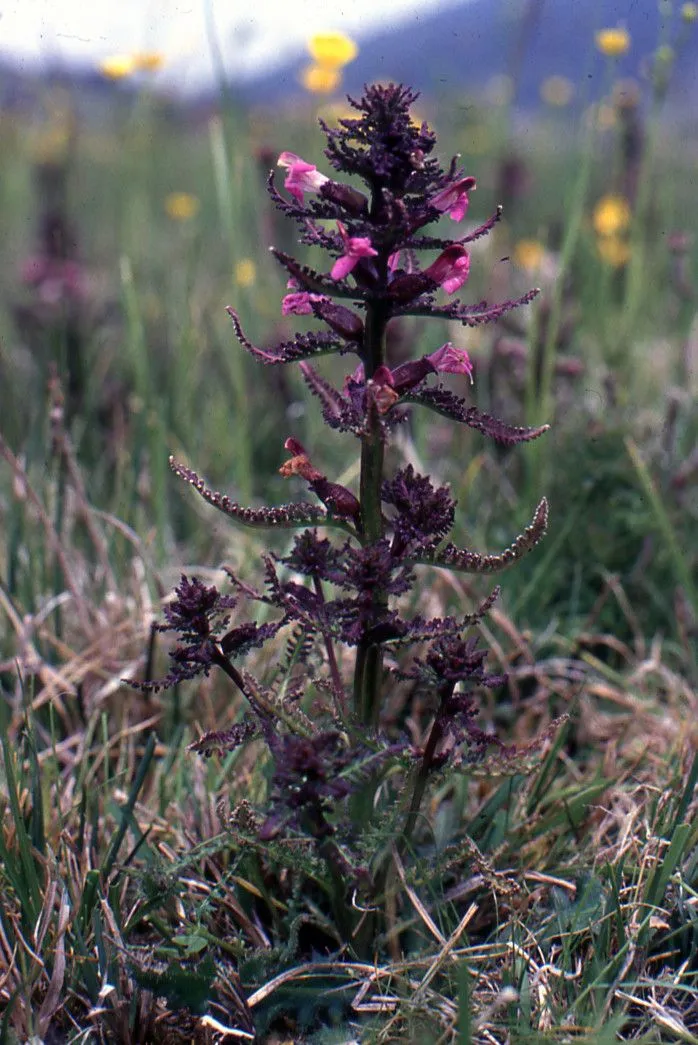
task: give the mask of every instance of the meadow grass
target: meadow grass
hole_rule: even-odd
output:
[[[321,449],[328,474],[351,486],[357,476],[303,397],[296,374],[259,373],[234,342],[224,305],[234,304],[257,344],[279,333],[282,281],[269,262],[267,243],[285,247],[291,234],[265,200],[264,171],[285,147],[319,161],[320,139],[304,111],[283,119],[235,110],[194,122],[146,97],[125,101],[99,131],[87,121],[54,154],[41,136],[24,148],[16,114],[2,117],[0,207],[6,232],[0,245],[1,611],[6,624],[1,648],[0,1041],[217,1041],[226,1026],[239,1040],[337,1042],[698,1041],[696,755],[696,384],[698,380],[694,288],[681,282],[691,257],[664,233],[695,234],[686,174],[696,159],[676,146],[678,132],[655,117],[643,163],[627,264],[610,266],[599,257],[593,203],[616,188],[624,165],[617,134],[587,121],[558,148],[564,116],[549,112],[524,136],[503,112],[441,107],[433,114],[443,141],[460,150],[482,187],[472,202],[478,221],[505,201],[505,220],[482,248],[467,298],[511,296],[535,282],[543,293],[531,316],[492,328],[443,333],[469,349],[476,365],[473,401],[486,411],[502,405],[515,423],[554,423],[547,441],[512,454],[492,451],[471,430],[452,432],[416,413],[395,454],[450,482],[461,509],[455,540],[479,550],[500,551],[525,526],[540,495],[549,496],[552,522],[546,542],[504,579],[502,599],[481,627],[508,685],[482,697],[482,723],[519,748],[517,755],[434,787],[427,810],[442,869],[415,861],[407,873],[396,850],[391,933],[373,963],[353,961],[350,953],[298,961],[306,925],[269,892],[259,852],[232,850],[231,837],[268,792],[269,768],[258,749],[203,760],[186,749],[202,732],[232,726],[241,707],[214,678],[158,695],[135,692],[123,679],[156,677],[164,660],[163,641],[151,627],[184,566],[221,585],[223,563],[250,579],[268,543],[235,529],[174,479],[166,464],[171,452],[244,503],[285,499],[278,469],[287,433]],[[29,343],[13,323],[13,306],[32,298],[18,280],[19,262],[32,248],[33,174],[40,150],[68,170],[69,210],[89,273],[91,316],[82,341],[85,382],[70,419],[51,368],[66,357],[59,330]],[[453,613],[485,596],[483,585],[440,570],[420,594],[421,612]],[[168,218],[163,202],[178,190],[196,195],[200,211],[189,221]],[[517,262],[517,245],[528,238],[542,247],[534,267]],[[501,174],[513,158],[527,169],[528,189]],[[448,845],[454,823],[466,827],[459,852]],[[273,933],[259,919],[260,908],[278,911]],[[413,320],[404,337],[418,345],[423,329]],[[341,384],[343,369],[332,362],[326,369]]]

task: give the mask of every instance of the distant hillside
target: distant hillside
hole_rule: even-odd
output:
[[[684,25],[679,17],[681,2],[672,3],[673,15],[661,16],[659,0],[464,0],[461,4],[431,7],[398,23],[359,38],[360,56],[345,71],[344,90],[357,95],[365,82],[387,79],[409,83],[429,95],[455,96],[467,92],[480,95],[494,76],[512,74],[516,84],[516,105],[526,110],[539,106],[541,82],[551,75],[566,75],[576,86],[576,105],[599,97],[608,86],[605,60],[594,48],[594,33],[599,28],[622,25],[628,29],[632,42],[630,53],[618,61],[615,76],[643,78],[659,43],[680,44],[669,99],[674,111],[690,117],[698,110],[698,24]],[[94,69],[60,66],[42,70],[0,61],[0,101],[3,105],[30,106],[44,83],[59,83],[76,88],[81,105],[88,113],[114,102],[115,88]],[[242,101],[276,105],[304,96],[298,76],[307,59],[303,57],[244,81],[231,80],[232,94]],[[217,88],[212,87],[189,101],[206,107],[217,103]],[[122,100],[129,94],[128,82],[117,85]]]
[[[457,7],[442,11],[426,8],[423,14],[410,16],[409,21],[360,39],[360,57],[346,70],[345,87],[350,93],[359,91],[364,82],[383,78],[408,82],[426,92],[452,94],[463,89],[478,90],[497,74],[516,73],[518,104],[526,108],[538,105],[540,82],[550,75],[565,75],[577,85],[588,84],[590,97],[598,97],[604,87],[605,59],[594,50],[594,31],[600,27],[624,25],[633,39],[630,53],[617,63],[620,76],[641,76],[659,42],[674,42],[680,33],[686,43],[679,50],[672,98],[688,107],[698,102],[698,24],[685,26],[675,9],[671,20],[660,17],[658,0],[472,0]],[[258,100],[271,100],[301,92],[297,78],[304,61],[298,61],[245,84],[241,92]]]

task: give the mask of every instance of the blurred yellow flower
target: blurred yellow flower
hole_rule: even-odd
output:
[[[110,56],[102,60],[99,67],[102,74],[109,79],[118,80],[130,76],[137,71],[136,59],[134,55],[125,54]]]
[[[613,195],[606,195],[599,200],[594,209],[593,216],[593,227],[598,237],[609,237],[616,236],[628,228],[631,218],[631,209],[628,200],[621,196]]]
[[[525,239],[518,242],[515,247],[513,253],[515,264],[526,272],[534,272],[538,270],[545,256],[545,249],[543,245],[540,241],[532,239]]]
[[[134,53],[116,54],[103,59],[100,63],[100,70],[105,77],[115,80],[122,79],[139,72],[157,72],[164,64],[164,56],[158,52],[136,52]]]
[[[358,48],[354,41],[340,32],[329,32],[314,35],[308,42],[308,49],[316,64],[326,69],[336,70],[341,68],[355,59],[358,53]]]
[[[167,195],[164,202],[164,207],[167,214],[171,219],[184,222],[193,219],[197,214],[200,208],[200,203],[197,197],[192,194],[186,192],[178,191]]]
[[[166,62],[163,53],[152,51],[147,52],[139,52],[134,56],[135,58],[138,71],[151,72],[156,72],[160,70]]]
[[[233,275],[233,279],[236,285],[245,288],[253,286],[256,280],[257,273],[255,262],[250,258],[245,257],[239,260],[234,267]]]
[[[339,69],[334,69],[325,67],[318,65],[309,65],[301,72],[301,82],[304,88],[311,93],[324,94],[328,94],[334,92],[339,86],[341,82],[341,73]]]
[[[540,94],[542,99],[546,104],[557,107],[563,107],[569,104],[574,94],[574,84],[566,77],[558,75],[554,75],[545,79],[541,85],[540,90]]]
[[[686,22],[690,23],[695,22],[698,18],[698,4],[693,2],[685,2],[681,8],[681,18]]]
[[[613,267],[618,268],[626,265],[630,259],[631,253],[629,244],[624,240],[614,235],[599,237],[596,243],[598,254],[605,263]]]
[[[595,35],[595,41],[597,49],[603,54],[609,57],[618,57],[624,55],[630,49],[630,35],[626,29],[618,27],[619,28],[608,28],[597,31]]]

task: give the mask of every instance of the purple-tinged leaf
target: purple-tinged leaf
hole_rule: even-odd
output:
[[[450,542],[436,552],[415,557],[414,562],[465,572],[485,574],[502,571],[531,551],[543,538],[547,529],[548,515],[548,501],[544,497],[538,505],[531,523],[513,542],[505,551],[499,554],[482,554],[459,548]]]
[[[270,349],[263,349],[251,343],[244,333],[237,313],[231,306],[227,306],[226,311],[232,320],[236,336],[243,347],[256,359],[266,365],[286,364],[330,354],[344,354],[352,349],[334,334],[323,331],[296,335],[292,340],[285,341]]]
[[[518,298],[499,303],[490,306],[484,301],[474,305],[464,305],[457,301],[445,306],[437,306],[416,302],[412,305],[403,306],[395,310],[394,315],[437,316],[447,320],[457,321],[466,326],[474,327],[497,321],[509,311],[528,304],[536,298],[540,292],[539,288],[535,288]]]
[[[461,422],[504,445],[511,446],[536,439],[549,430],[548,424],[532,427],[522,427],[510,425],[481,411],[476,407],[468,406],[465,399],[456,395],[441,385],[432,388],[425,385],[410,392],[401,399],[402,403],[408,402],[424,406],[452,420]]]
[[[279,529],[321,525],[326,526],[335,526],[353,532],[342,520],[332,517],[324,507],[306,502],[291,503],[275,507],[253,508],[242,506],[225,495],[207,488],[202,478],[194,471],[178,463],[174,457],[170,457],[170,466],[174,473],[192,486],[206,502],[245,526],[260,528],[275,528]]]
[[[355,287],[350,289],[349,284],[341,284],[327,276],[301,264],[291,256],[274,248],[270,248],[272,254],[298,284],[305,290],[330,296],[358,300],[364,299],[366,295],[363,291]]]
[[[196,752],[208,757],[215,751],[228,753],[235,750],[243,744],[253,739],[261,733],[260,725],[247,715],[242,721],[225,730],[219,731],[209,731],[204,734],[196,741],[188,745],[187,750]]]
[[[442,250],[454,243],[467,244],[475,241],[490,233],[501,219],[504,208],[500,204],[487,221],[468,233],[460,237],[445,239],[434,237],[416,237],[410,241],[410,246],[414,249],[437,249]]]

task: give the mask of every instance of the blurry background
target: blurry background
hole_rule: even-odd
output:
[[[513,455],[483,445],[479,436],[414,416],[409,453],[455,486],[463,542],[493,551],[510,543],[543,493],[551,497],[553,528],[544,549],[506,581],[510,607],[524,625],[582,628],[592,620],[627,636],[634,628],[611,588],[620,582],[644,629],[668,632],[685,645],[695,610],[696,441],[695,192],[698,167],[698,6],[661,0],[405,0],[232,4],[218,0],[91,2],[19,0],[2,8],[0,38],[0,421],[5,439],[42,481],[54,482],[47,389],[58,374],[68,428],[89,500],[137,533],[157,566],[246,556],[245,540],[193,502],[167,469],[171,451],[239,500],[279,502],[294,494],[277,474],[287,434],[322,445],[327,473],[353,482],[355,467],[341,441],[328,437],[294,370],[260,369],[235,343],[224,306],[237,306],[249,337],[262,344],[291,334],[294,321],[279,314],[284,282],[268,253],[269,244],[296,251],[295,232],[271,207],[264,186],[280,152],[289,149],[324,168],[318,116],[331,124],[350,113],[345,96],[376,80],[404,80],[421,90],[414,117],[435,127],[443,161],[457,151],[478,184],[467,220],[479,225],[502,203],[505,217],[491,236],[475,243],[466,300],[508,298],[540,285],[539,302],[492,327],[424,330],[417,321],[394,327],[396,353],[422,354],[448,338],[469,350],[475,363],[474,402],[515,424],[553,423],[555,436]],[[7,490],[5,572],[14,595],[29,606],[39,597],[35,572],[22,555],[30,524]],[[346,361],[329,360],[325,371],[341,385]],[[112,554],[129,557],[115,535]]]
[[[578,102],[600,91],[600,63],[593,60],[593,32],[601,26],[622,26],[630,33],[634,46],[617,67],[622,75],[639,74],[658,44],[672,42],[672,24],[682,4],[644,0],[420,0],[355,0],[350,5],[339,0],[297,0],[293,4],[264,0],[254,7],[218,0],[124,0],[118,6],[99,0],[87,5],[77,0],[64,0],[57,5],[44,0],[25,0],[3,5],[0,38],[6,91],[16,77],[37,72],[67,77],[87,89],[100,61],[118,52],[157,51],[164,59],[155,81],[158,87],[189,96],[215,88],[222,72],[242,99],[280,101],[299,96],[298,73],[306,60],[305,43],[314,33],[339,29],[359,44],[359,56],[346,72],[345,85],[350,91],[378,78],[408,81],[423,91],[443,93],[483,89],[491,77],[504,74],[514,77],[517,103],[528,107],[539,104],[541,82],[548,76],[563,75],[575,84]],[[694,33],[678,53],[674,74],[674,103],[685,111],[695,107],[698,84],[697,46]]]

